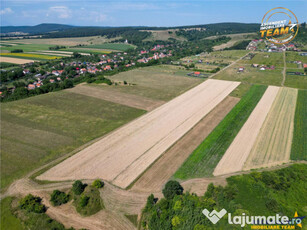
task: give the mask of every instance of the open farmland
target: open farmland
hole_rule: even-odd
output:
[[[144,111],[94,98],[76,94],[64,91],[36,96],[13,102],[3,103],[1,106],[2,131],[1,136],[1,171],[2,175],[1,186],[3,188],[8,185],[14,180],[24,175],[34,169],[48,162],[72,151],[84,144],[113,130],[122,125],[143,114]]]
[[[126,50],[135,48],[136,47],[128,44],[120,43],[102,43],[104,44],[100,44],[92,45],[82,46],[82,48],[90,48],[106,50],[122,51],[126,51]]]
[[[0,56],[3,57],[10,57],[24,59],[41,60],[51,60],[59,58],[61,58],[61,56],[47,55],[40,54],[24,53],[0,53]]]
[[[132,190],[139,191],[160,191],[164,185],[172,176],[176,171],[189,156],[193,151],[211,132],[228,113],[235,105],[239,100],[238,98],[231,97],[227,97],[219,104],[208,114],[187,133],[168,150],[147,170],[145,172],[133,185]]]
[[[259,84],[270,85],[281,86],[281,84],[283,77],[282,72],[282,68],[271,70],[261,70],[258,68],[254,68],[249,65],[244,65],[237,63],[236,64],[220,72],[216,75],[213,77],[216,79],[228,80],[239,81],[246,83]],[[244,67],[244,71],[242,72],[238,72],[239,67]]]
[[[0,59],[1,63],[4,62],[8,63],[21,64],[31,63],[35,61],[33,60],[28,59],[24,59],[9,57],[5,57],[0,55]]]
[[[240,84],[238,82],[234,82],[214,80],[210,79],[192,89],[169,102],[139,118],[106,136],[99,141],[88,147],[37,177],[39,180],[53,180],[58,181],[74,179],[93,179],[98,177],[110,181],[119,187],[126,188],[143,172],[171,146],[197,123],[227,96],[232,91]]]
[[[170,67],[166,66],[156,66],[154,67],[148,67],[140,68],[125,72],[120,73],[109,77],[112,81],[121,83],[125,81],[129,83],[129,85],[114,85],[110,86],[93,84],[89,86],[97,87],[101,87],[101,88],[120,92],[140,96],[146,98],[163,101],[167,101],[179,95],[204,81],[204,79],[190,77],[186,76],[186,70],[182,72],[179,68],[174,66]]]
[[[110,91],[108,87],[91,87],[87,85],[82,84],[70,89],[68,89],[68,91],[79,94],[93,97],[116,103],[125,105],[127,106],[145,110],[148,111],[152,110],[157,107],[158,107],[164,103],[166,103],[163,101],[155,100],[148,98],[142,97],[137,95],[129,94],[122,92],[111,90]]]
[[[294,128],[292,144],[291,155],[291,159],[294,160],[307,160],[307,107],[306,103],[307,99],[307,90],[299,90],[298,93],[296,108],[294,120]]]
[[[207,176],[211,176],[215,167],[223,156],[227,149],[230,145],[237,134],[246,121],[261,98],[267,87],[258,85],[253,85],[250,89],[241,99],[236,105],[219,124],[210,134],[193,152],[189,157],[177,171],[174,175],[175,178],[182,179],[194,178]]]
[[[297,94],[297,89],[281,88],[278,93],[274,102],[259,133],[246,161],[243,169],[248,170],[254,168],[266,167],[284,163],[288,162],[290,158],[291,147],[293,132],[293,123],[296,104]]]
[[[160,40],[165,41],[171,38],[182,41],[185,41],[186,39],[185,37],[181,36],[177,36],[176,33],[176,29],[171,29],[169,30],[145,30],[143,31],[151,32],[151,36],[150,36],[143,40],[146,41],[151,41]]]
[[[258,52],[253,58],[249,60],[249,59],[240,60],[239,63],[242,64],[250,64],[248,65],[254,64],[265,65],[269,66],[273,65],[276,67],[282,68],[284,66],[283,57],[283,53],[281,52],[270,53],[266,52]]]
[[[246,160],[247,159],[259,132],[271,107],[278,92],[279,88],[273,86],[269,86],[265,93],[241,129],[219,162],[215,169],[213,173],[215,176],[234,172],[241,171]]]

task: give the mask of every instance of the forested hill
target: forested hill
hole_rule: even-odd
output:
[[[0,29],[1,33],[3,34],[7,33],[18,32],[30,34],[40,34],[52,32],[56,31],[60,31],[67,30],[73,28],[74,28],[74,26],[68,25],[58,24],[54,24],[44,23],[42,24],[41,24],[33,26],[1,26]]]

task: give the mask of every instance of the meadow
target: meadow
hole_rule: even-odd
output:
[[[126,51],[126,50],[135,48],[135,46],[127,44],[121,43],[103,43],[105,44],[101,44],[91,45],[83,46],[83,48],[87,48],[102,49],[118,51]]]
[[[13,102],[3,103],[1,111],[2,125],[1,141],[2,149],[1,169],[2,174],[1,187],[4,188],[17,179],[28,173],[32,170],[46,163],[72,151],[84,144],[109,132],[141,115],[145,113],[145,111],[132,108],[91,97],[76,94],[65,91],[61,91],[37,96]]]
[[[244,64],[254,64],[265,65],[269,66],[273,65],[276,67],[282,67],[284,66],[283,59],[283,53],[277,53],[259,52],[261,53],[256,53],[256,54],[251,60],[245,59],[239,61],[239,63]]]
[[[165,101],[167,101],[175,97],[192,88],[197,85],[203,81],[203,79],[190,77],[186,76],[187,71],[182,70],[178,67],[172,66],[155,66],[149,67],[140,68],[125,72],[120,73],[109,77],[112,81],[124,83],[122,82],[126,81],[129,85],[124,85],[122,84],[109,86],[103,85],[91,84],[91,86],[96,87],[107,88],[107,89],[140,96],[142,97]]]
[[[272,70],[261,70],[258,68],[254,68],[249,65],[245,65],[239,64],[238,63],[220,72],[216,75],[213,77],[216,79],[227,80],[236,81],[240,81],[244,83],[271,85],[280,86],[282,81],[283,76],[282,74],[282,70],[281,68]],[[245,68],[243,72],[238,72],[239,67],[243,67]]]
[[[190,178],[203,177],[208,176],[212,176],[213,171],[216,166],[223,155],[228,148],[239,131],[246,121],[261,98],[265,91],[267,87],[258,85],[253,85],[250,89],[241,99],[238,103],[228,114],[201,144],[197,147],[189,157],[177,171],[174,175],[174,178],[176,178],[184,180]]]
[[[307,98],[307,90],[299,90],[297,99],[295,115],[294,120],[294,129],[293,136],[291,153],[290,158],[293,160],[307,160],[307,124],[306,119],[307,121],[307,108],[306,104]]]

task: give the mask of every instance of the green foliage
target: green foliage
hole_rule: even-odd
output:
[[[60,206],[59,205],[67,203],[69,200],[69,195],[64,192],[62,192],[58,190],[54,190],[51,195],[51,199],[50,200],[52,204],[52,205],[56,206]]]
[[[20,208],[28,211],[29,212],[40,213],[44,213],[46,210],[46,208],[41,202],[42,199],[39,197],[31,195],[33,194],[28,194],[28,195],[24,197],[24,198],[20,200],[19,205]]]
[[[78,180],[73,183],[72,190],[75,195],[80,195],[82,194],[84,190],[87,185],[82,183],[80,180]]]
[[[92,186],[97,188],[98,189],[103,187],[104,186],[104,182],[102,180],[98,179],[96,179],[92,184]]]
[[[23,230],[23,228],[21,222],[13,213],[13,211],[11,205],[13,198],[11,197],[7,197],[3,199],[1,199],[1,214],[0,229],[5,230],[7,229],[12,230]]]
[[[0,69],[9,68],[10,67],[14,67],[18,65],[16,64],[4,62],[0,62]],[[3,82],[2,79],[1,82]],[[2,72],[1,75],[3,74]]]
[[[210,210],[220,210],[224,208],[233,216],[245,214],[249,216],[253,216],[257,215],[264,216],[276,215],[276,213],[290,217],[297,211],[299,216],[304,216],[307,199],[306,195],[307,177],[307,164],[297,164],[279,170],[267,172],[255,172],[237,176],[233,176],[227,179],[228,184],[224,187],[210,184],[205,195],[199,197],[194,194],[184,193],[180,196],[175,196],[171,199],[167,200],[163,198],[160,200],[149,209],[144,209],[142,215],[142,226],[147,229],[155,230],[164,229],[197,230],[212,229],[241,229],[241,226],[229,226],[227,219],[227,215],[214,225],[201,213],[204,208]],[[280,187],[283,183],[287,183],[285,187]],[[245,228],[250,230],[250,225]]]
[[[23,53],[23,50],[21,49],[15,49],[10,51],[12,52],[10,53]]]
[[[184,163],[177,171],[174,175],[175,178],[185,179],[199,177],[208,176],[212,175],[212,173],[217,164],[239,131],[246,121],[257,104],[261,98],[267,87],[258,85],[253,85],[250,89],[241,99],[238,103],[228,114],[223,120],[211,133],[194,151]]]
[[[182,195],[183,191],[183,187],[181,186],[179,182],[175,181],[168,181],[165,186],[163,190],[162,191],[163,194],[166,199],[174,199],[172,198],[176,195]]]
[[[87,186],[84,191],[81,195],[75,195],[73,204],[76,208],[77,212],[84,216],[89,216],[94,214],[98,212],[102,209],[104,208],[103,202],[101,199],[99,190],[95,187],[89,186]]]
[[[126,51],[130,49],[133,49],[134,47],[128,44],[120,43],[105,43],[101,44],[95,45],[82,46],[82,48],[86,48],[103,49],[115,50],[122,51]]]
[[[298,93],[296,108],[294,122],[294,128],[292,144],[291,153],[291,159],[294,160],[307,160],[307,108],[306,104],[307,100],[307,90],[299,90]]]
[[[242,40],[244,41],[240,41],[236,43],[232,46],[228,48],[224,49],[227,50],[246,50],[246,48],[251,41],[252,40]]]

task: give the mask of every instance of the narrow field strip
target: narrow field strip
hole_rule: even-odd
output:
[[[225,153],[223,157],[218,164],[213,173],[214,176],[226,174],[241,171],[246,160],[256,140],[258,134],[275,99],[280,88],[273,86],[269,86],[268,88],[259,102],[238,134]]]
[[[294,131],[292,144],[291,153],[291,160],[307,160],[307,90],[299,90],[297,99],[295,115],[294,122]]]
[[[37,51],[35,52],[26,52],[24,53],[31,54],[37,54],[46,55],[53,56],[66,57],[70,57],[72,56],[68,54],[56,53],[42,52]]]
[[[265,91],[267,87],[262,85],[253,85],[250,89],[241,99],[237,105],[236,105],[210,134],[194,151],[184,163],[176,172],[174,175],[175,178],[181,179],[185,179],[209,176],[212,176],[213,171],[216,166],[231,143],[246,121],[261,98]]]
[[[103,138],[99,141],[88,147],[37,177],[42,180],[60,180],[101,178],[112,182],[116,185],[123,188],[127,187],[161,155],[197,123],[227,96],[231,92],[241,83],[235,82],[215,80],[208,80],[201,84],[154,110],[133,121]]]
[[[71,92],[79,94],[93,97],[104,100],[109,101],[120,104],[148,111],[150,111],[165,103],[164,101],[152,99],[136,95],[128,94],[126,93],[113,91],[101,88],[84,85],[79,85],[75,87],[67,90]]]
[[[279,91],[273,104],[259,133],[255,143],[243,168],[245,170],[247,170],[255,168],[272,166],[288,162],[290,158],[291,146],[293,134],[293,123],[296,104],[297,94],[297,89],[281,88]]]
[[[9,57],[5,57],[0,55],[0,62],[5,62],[17,64],[22,64],[31,63],[35,61],[33,60],[28,59],[24,59]]]
[[[133,186],[131,190],[140,191],[150,191],[148,192],[160,191],[164,185],[172,176],[176,171],[189,156],[193,151],[212,131],[224,118],[233,107],[237,104],[240,99],[238,98],[228,96],[219,104],[197,124],[185,135],[168,150],[139,178]]]

